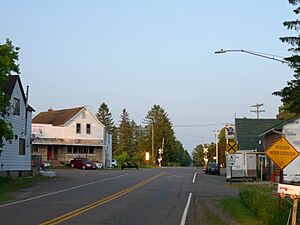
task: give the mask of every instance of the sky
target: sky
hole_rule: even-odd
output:
[[[126,108],[130,116],[137,124],[141,124],[147,113],[154,104],[158,104],[166,110],[173,124],[177,139],[182,142],[184,147],[191,153],[198,144],[215,141],[214,131],[219,130],[227,123],[234,123],[234,117],[256,118],[256,114],[251,112],[251,105],[263,103],[265,112],[260,114],[260,118],[275,118],[280,104],[280,98],[272,95],[272,92],[282,89],[293,76],[293,71],[285,64],[240,52],[234,52],[223,54],[213,54],[220,49],[241,49],[281,56],[289,56],[288,45],[281,42],[278,37],[297,34],[288,30],[281,24],[286,20],[296,19],[292,5],[288,4],[288,0],[257,0],[247,1],[229,0],[225,1],[171,0],[85,0],[17,1],[13,0],[7,1],[0,0],[1,5],[0,36],[0,43],[4,43],[6,38],[12,39],[14,46],[20,46],[19,61],[23,86],[30,86],[29,102],[38,113],[44,111],[51,107],[56,110],[81,106],[88,106],[95,114],[102,102],[106,103],[112,113],[115,123],[119,123],[122,109]],[[201,125],[192,127],[182,127],[182,125]]]

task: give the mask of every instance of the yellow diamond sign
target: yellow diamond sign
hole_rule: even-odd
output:
[[[227,150],[230,154],[234,154],[239,148],[238,144],[234,141],[228,141],[227,145],[226,146],[226,152]]]
[[[265,154],[282,170],[290,163],[296,158],[299,156],[299,152],[283,137],[280,139],[270,147],[269,148],[265,150]]]

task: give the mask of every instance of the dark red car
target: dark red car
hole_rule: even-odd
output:
[[[70,161],[70,166],[73,168],[77,168],[85,170],[88,169],[95,169],[93,170],[97,169],[97,167],[94,163],[87,159],[83,158],[76,158]]]

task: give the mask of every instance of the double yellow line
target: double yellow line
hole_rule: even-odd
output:
[[[62,222],[77,216],[85,212],[95,208],[99,206],[109,202],[120,197],[125,195],[143,186],[157,178],[161,177],[164,173],[159,173],[161,174],[156,175],[145,180],[131,187],[112,195],[83,207],[65,214],[56,218],[40,224],[41,225],[53,225],[58,224]]]

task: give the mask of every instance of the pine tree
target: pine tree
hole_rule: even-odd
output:
[[[167,164],[171,162],[176,162],[176,152],[175,154],[176,149],[174,148],[176,144],[175,142],[176,140],[172,126],[172,124],[168,116],[168,115],[163,108],[158,105],[154,105],[151,109],[146,116],[145,121],[147,123],[146,128],[148,136],[147,141],[148,139],[148,148],[150,151],[151,147],[151,142],[152,126],[153,124],[154,130],[154,144],[155,148],[154,155],[156,161],[158,158],[158,150],[162,145],[162,141],[164,138],[164,142],[163,163]]]
[[[288,50],[292,52],[292,56],[285,58],[286,61],[289,62],[289,66],[294,70],[294,77],[291,81],[287,82],[287,86],[282,89],[282,90],[274,92],[273,95],[280,96],[284,107],[287,112],[299,114],[300,112],[300,54],[299,56],[300,50],[300,37],[299,35],[293,36],[281,37],[280,39],[283,43],[287,43],[293,47]],[[298,34],[300,27],[300,21],[298,19],[290,21],[286,21],[282,24],[289,30],[294,30]],[[300,12],[300,7],[296,5],[300,4],[300,0],[289,0],[289,3],[297,6],[294,12],[297,16]]]
[[[121,154],[124,152],[128,153],[129,156],[132,157],[133,137],[133,130],[129,116],[128,111],[127,113],[126,109],[123,109],[121,116],[120,125],[118,131],[118,144],[116,150],[116,155]]]
[[[103,102],[100,106],[96,115],[96,116],[101,123],[102,123],[111,133],[114,126],[113,117],[112,119],[112,114],[111,114],[109,109],[107,105]]]

